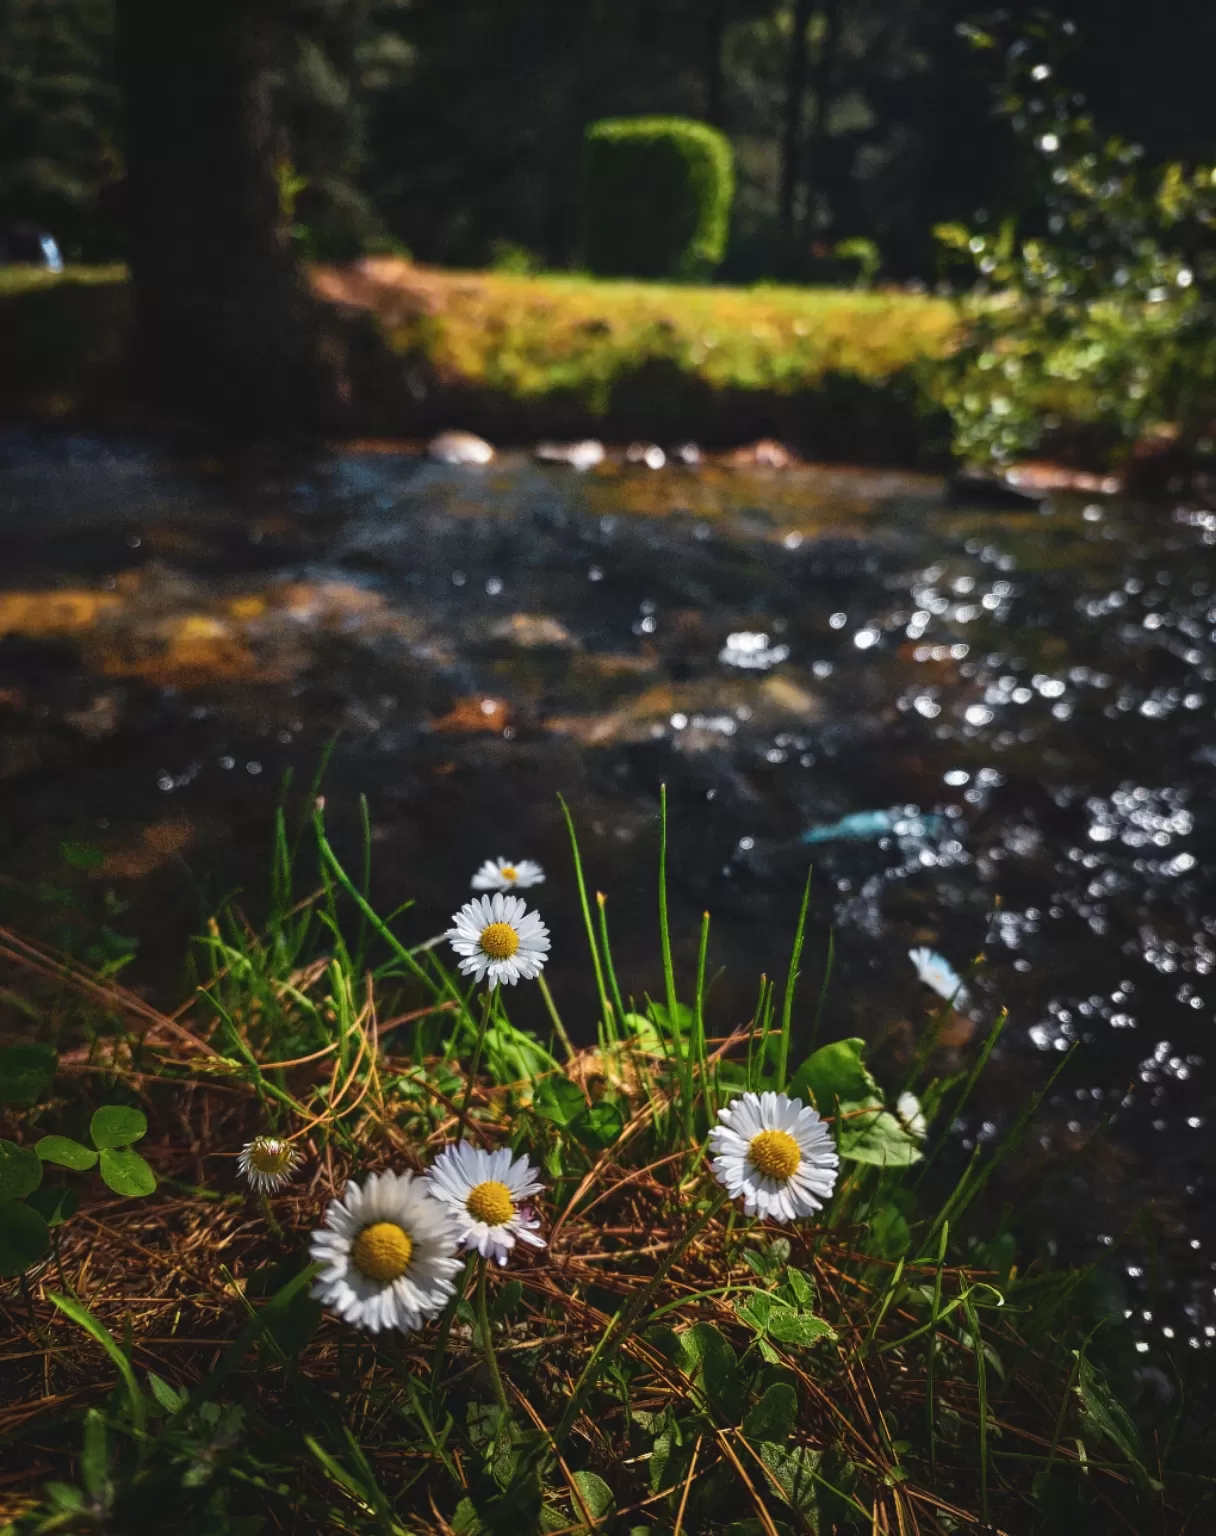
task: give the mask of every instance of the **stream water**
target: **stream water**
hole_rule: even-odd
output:
[[[960,970],[987,956],[946,1036],[946,1065],[966,1063],[1003,1005],[1011,1017],[980,1091],[954,1131],[960,1155],[1001,1132],[1076,1043],[1001,1191],[1026,1227],[1073,1259],[1109,1249],[1147,1349],[1210,1348],[1216,1331],[1211,1034],[1216,1007],[1216,817],[1210,790],[1216,768],[1216,517],[1207,511],[1064,496],[997,510],[957,503],[931,478],[841,469],[645,468],[612,461],[586,474],[510,455],[483,469],[442,466],[403,451],[351,451],[287,469],[172,462],[143,444],[9,433],[0,440],[0,775],[8,920],[30,920],[79,885],[84,915],[141,940],[132,976],[171,995],[187,939],[226,892],[264,890],[271,815],[287,770],[305,785],[336,736],[323,788],[339,842],[356,858],[357,795],[370,798],[376,901],[417,900],[398,925],[413,940],[441,930],[486,855],[539,858],[551,874],[535,895],[554,932],[553,989],[574,1033],[589,1036],[593,1005],[557,793],[571,802],[592,887],[604,891],[623,988],[640,996],[659,978],[655,892],[658,786],[669,785],[676,964],[688,992],[701,910],[711,911],[711,1023],[724,1028],[749,1017],[759,972],[782,975],[807,864],[813,861],[812,933],[797,1020],[806,1040],[830,927],[837,956],[822,1029],[878,1039],[889,1072],[906,1060],[934,1002],[907,956],[928,945]],[[522,994],[516,1016],[544,1025]]]

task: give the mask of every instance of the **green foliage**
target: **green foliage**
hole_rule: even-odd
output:
[[[17,1199],[0,1200],[0,1275],[11,1276],[20,1274],[44,1258],[51,1246],[47,1220],[27,1202]]]
[[[68,1186],[43,1183],[44,1163],[81,1174],[98,1165],[102,1181],[114,1192],[125,1197],[145,1197],[155,1192],[158,1180],[150,1166],[130,1145],[145,1136],[148,1122],[142,1110],[115,1104],[97,1109],[90,1122],[91,1148],[61,1133],[44,1135],[31,1147],[0,1138],[0,1275],[20,1275],[47,1257],[51,1247],[50,1230],[62,1226],[79,1209],[79,1194]],[[0,1055],[8,1069],[9,1086],[19,1092],[18,1103],[29,1104],[49,1095],[58,1058],[52,1048],[34,1044],[9,1047]]]
[[[1041,23],[1006,55],[1010,62],[1001,106],[1032,155],[1042,213],[1033,223],[1008,218],[991,228],[945,223],[936,232],[948,262],[972,265],[979,284],[963,302],[967,338],[942,370],[934,391],[953,415],[956,450],[966,458],[1006,461],[1054,443],[1097,462],[1124,458],[1141,439],[1164,427],[1189,447],[1205,436],[1216,413],[1216,258],[1210,244],[1216,225],[1216,168],[1169,163],[1150,169],[1139,146],[1103,133],[1057,76],[1060,35]]]
[[[0,1104],[29,1105],[38,1102],[48,1091],[53,1080],[58,1058],[54,1048],[42,1043],[33,1042],[10,1045],[0,1050]]]
[[[808,1094],[823,1115],[836,1117],[838,1149],[842,1158],[881,1167],[907,1167],[921,1158],[920,1144],[896,1116],[886,1109],[877,1083],[862,1061],[866,1042],[856,1037],[825,1045],[810,1056],[794,1074],[790,1088],[791,1095]]]
[[[115,1530],[153,1529],[170,1501],[184,1536],[252,1536],[265,1527],[411,1532],[426,1507],[446,1529],[497,1536],[619,1521],[643,1507],[648,1529],[736,1533],[864,1530],[901,1489],[926,1508],[940,1495],[978,1528],[1027,1529],[1026,1512],[1066,1502],[1077,1530],[1114,1490],[1132,1520],[1160,1503],[1159,1444],[1124,1404],[1122,1299],[1031,1263],[1022,1267],[1006,1227],[953,1232],[966,1204],[961,1184],[941,1206],[906,1172],[932,1132],[914,1140],[889,1108],[881,1064],[872,1071],[858,1038],[813,1050],[793,1073],[789,1090],[813,1099],[832,1125],[847,1165],[825,1211],[779,1231],[725,1212],[703,1158],[715,1111],[748,1080],[747,1040],[716,1060],[707,1054],[705,965],[698,963],[691,1005],[678,1000],[685,963],[663,920],[662,949],[672,955],[667,1002],[627,1013],[612,981],[606,927],[587,933],[608,982],[587,993],[608,1015],[587,1054],[574,1053],[568,1072],[508,1017],[515,998],[478,999],[437,950],[407,939],[408,921],[380,917],[329,845],[319,810],[312,821],[322,880],[280,823],[268,927],[260,936],[221,915],[200,949],[206,972],[197,1014],[179,1016],[223,1090],[233,1141],[246,1134],[243,1115],[302,1125],[337,1175],[393,1161],[385,1147],[434,1147],[452,1135],[456,1114],[472,1138],[546,1163],[549,1185],[536,1204],[562,1232],[546,1255],[518,1249],[511,1276],[467,1271],[465,1293],[426,1332],[354,1342],[308,1293],[318,1267],[301,1268],[303,1226],[272,1241],[254,1216],[216,1226],[230,1234],[208,1281],[206,1243],[193,1247],[201,1294],[148,1294],[148,1306],[193,1311],[216,1328],[202,1365],[162,1350],[164,1376],[136,1371],[155,1312],[51,1292],[31,1328],[67,1336],[99,1377],[95,1400],[82,1399],[82,1421],[36,1417],[40,1437],[76,1481],[55,1480],[12,1536],[49,1536],[85,1524]],[[45,1259],[76,1191],[37,1182],[45,1165],[86,1173],[93,1163],[120,1193],[143,1193],[151,1176],[132,1146],[147,1120],[132,1106],[96,1108],[89,1148],[56,1128],[27,1146],[1,1146],[5,1187],[26,1192],[0,1201],[0,1250],[9,1274]],[[77,1130],[88,1107],[64,1102],[77,1090],[16,1116],[30,1141],[44,1123]],[[362,1004],[370,976],[378,1011],[413,1023],[412,1038],[372,1035]],[[317,1072],[289,1076],[273,1063],[319,1051]],[[166,1231],[208,1218],[165,1200]],[[180,1064],[170,1062],[153,1099],[160,1114]],[[764,1016],[775,1037],[785,1034],[771,1007]]]
[[[586,206],[585,256],[592,271],[602,276],[687,280],[708,275],[719,263],[725,251],[734,187],[733,155],[727,138],[706,124],[678,118],[608,118],[589,125],[585,138],[584,191]]]

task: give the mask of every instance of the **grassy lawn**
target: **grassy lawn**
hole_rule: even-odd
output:
[[[955,311],[947,301],[910,294],[826,289],[697,287],[596,280],[582,276],[457,272],[423,268],[395,258],[377,258],[344,268],[318,268],[311,274],[316,293],[348,317],[372,315],[387,353],[370,388],[355,378],[357,428],[413,436],[447,425],[468,425],[504,441],[526,441],[545,434],[676,437],[731,444],[766,434],[785,436],[827,456],[916,457],[929,428],[920,418],[932,408],[921,373],[948,353],[958,329]],[[0,412],[15,418],[107,417],[120,405],[131,306],[123,268],[73,268],[58,277],[28,269],[0,269],[0,344],[13,361],[0,385]]]

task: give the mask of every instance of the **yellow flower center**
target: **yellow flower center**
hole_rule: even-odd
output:
[[[261,1138],[254,1140],[250,1147],[248,1157],[251,1167],[258,1172],[264,1174],[277,1174],[285,1171],[290,1167],[291,1155],[289,1144],[279,1139]]]
[[[377,1222],[366,1227],[358,1234],[352,1246],[352,1257],[357,1267],[367,1278],[385,1283],[398,1279],[408,1270],[413,1251],[413,1240],[396,1222]]]
[[[517,871],[515,866],[509,864],[501,866],[500,873],[503,878],[509,881],[515,881],[517,878]]]
[[[495,960],[506,960],[513,956],[519,948],[519,936],[510,924],[501,921],[487,925],[480,937],[480,946],[485,953]]]
[[[755,1168],[763,1175],[786,1181],[796,1172],[801,1160],[801,1153],[798,1144],[790,1134],[781,1130],[763,1130],[751,1140],[749,1147],[749,1158]]]
[[[498,1226],[507,1223],[514,1214],[514,1204],[510,1193],[506,1186],[497,1181],[488,1181],[479,1184],[472,1189],[467,1197],[466,1208],[473,1218],[490,1226]]]

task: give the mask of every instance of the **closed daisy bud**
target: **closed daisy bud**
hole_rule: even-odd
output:
[[[274,1191],[287,1183],[303,1159],[292,1143],[284,1139],[271,1136],[258,1136],[244,1146],[238,1158],[238,1168],[252,1188],[260,1192]]]

